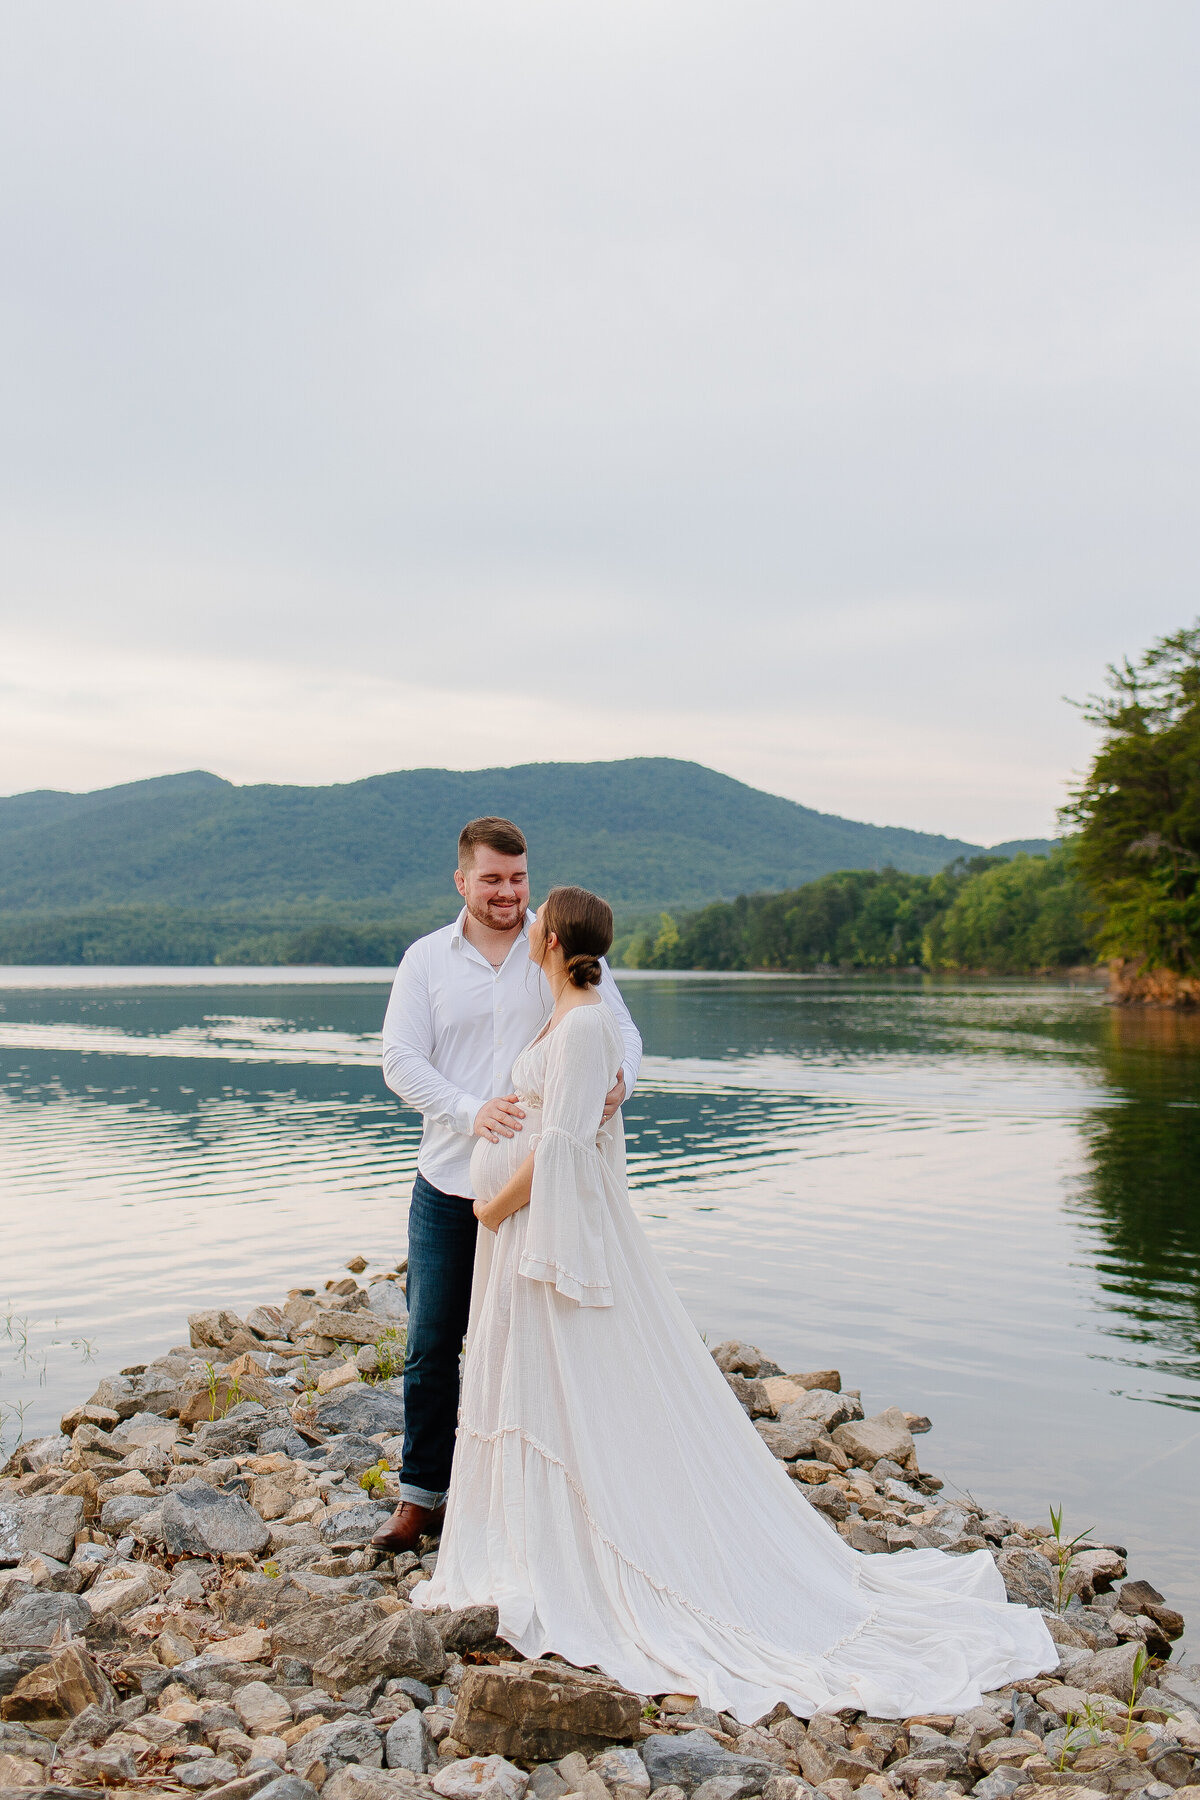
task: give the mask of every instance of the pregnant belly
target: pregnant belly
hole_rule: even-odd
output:
[[[495,1198],[530,1152],[541,1125],[541,1109],[528,1106],[521,1131],[510,1138],[501,1138],[496,1144],[482,1137],[476,1144],[471,1158],[471,1182],[475,1197],[485,1202]]]

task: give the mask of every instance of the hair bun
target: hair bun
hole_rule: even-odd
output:
[[[572,984],[579,988],[596,985],[600,982],[602,971],[601,959],[595,954],[579,953],[567,958],[565,965],[566,972]]]

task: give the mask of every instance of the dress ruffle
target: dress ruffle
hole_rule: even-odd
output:
[[[543,1129],[533,1148],[535,1159],[524,1247],[518,1266],[521,1277],[553,1285],[557,1292],[581,1306],[610,1308],[614,1299],[604,1246],[605,1185],[607,1170],[594,1141],[584,1143],[561,1128],[550,1127]]]

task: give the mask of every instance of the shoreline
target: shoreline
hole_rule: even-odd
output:
[[[405,1320],[402,1266],[362,1288],[352,1274],[238,1316],[218,1308],[191,1315],[188,1344],[102,1380],[54,1434],[17,1446],[0,1479],[0,1793],[207,1792],[217,1799],[326,1800],[523,1799],[641,1800],[654,1789],[666,1800],[799,1800],[815,1790],[826,1800],[949,1800],[971,1791],[984,1800],[1046,1800],[1045,1788],[1071,1786],[1073,1800],[1100,1793],[1200,1797],[1200,1672],[1166,1661],[1185,1623],[1147,1579],[1130,1580],[1124,1547],[1090,1540],[1065,1553],[1053,1533],[964,1500],[945,1501],[941,1478],[920,1468],[916,1443],[931,1421],[893,1407],[868,1419],[836,1369],[789,1374],[754,1347],[731,1340],[711,1352],[742,1406],[832,1529],[866,1555],[924,1547],[993,1554],[1011,1599],[1042,1608],[1060,1657],[1057,1670],[989,1696],[969,1714],[884,1723],[846,1714],[799,1722],[782,1706],[749,1728],[680,1696],[630,1696],[607,1679],[554,1661],[527,1664],[497,1638],[494,1607],[426,1614],[409,1603],[437,1556],[433,1540],[394,1560],[366,1543],[394,1502],[404,1412],[400,1396]]]

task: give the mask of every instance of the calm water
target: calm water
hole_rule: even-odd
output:
[[[1200,1585],[1193,1549],[1200,1466],[1200,1019],[1113,1012],[1096,990],[1029,983],[629,977],[624,987],[648,1046],[642,1083],[626,1110],[636,1207],[708,1341],[744,1335],[788,1367],[839,1366],[871,1411],[892,1403],[931,1414],[936,1430],[919,1445],[928,1466],[981,1499],[1031,1519],[1062,1500],[1071,1526],[1131,1546],[1135,1567],[1198,1620]],[[389,1265],[401,1254],[419,1124],[381,1085],[375,1047],[387,986],[346,972],[202,972],[169,971],[148,987],[117,971],[0,971],[0,1160],[4,1221],[0,1298],[0,1401],[8,1440],[54,1424],[64,1402],[86,1395],[98,1376],[186,1338],[186,1312],[211,1303],[239,1307],[333,1275],[353,1252]]]

